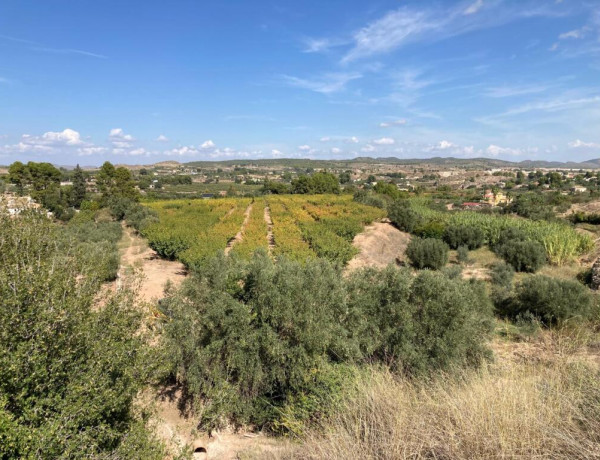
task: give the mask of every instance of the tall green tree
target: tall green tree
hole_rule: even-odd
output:
[[[9,173],[8,178],[9,182],[15,185],[20,196],[23,194],[25,185],[28,183],[28,177],[29,175],[27,167],[20,161],[17,161],[9,166],[8,173]]]
[[[85,175],[83,171],[77,163],[76,169],[75,167],[73,178],[72,199],[72,205],[77,208],[81,207],[81,203],[86,199],[86,180]]]

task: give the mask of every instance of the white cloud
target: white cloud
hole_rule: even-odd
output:
[[[334,47],[341,46],[348,43],[347,40],[336,39],[326,38],[308,38],[303,40],[304,44],[303,52],[308,53],[312,53],[325,52],[329,50]]]
[[[271,151],[271,155],[274,156],[282,156],[283,154],[280,150],[276,149],[272,149]]]
[[[136,156],[143,155],[147,155],[151,153],[146,150],[147,149],[141,148],[135,148],[137,149],[133,149],[126,153],[129,155]]]
[[[115,128],[110,130],[109,135],[109,139],[113,146],[119,149],[123,149],[131,147],[132,143],[136,139],[132,135],[124,133],[123,129],[119,128]]]
[[[488,155],[492,156],[507,155],[516,156],[521,155],[524,153],[521,149],[509,148],[501,147],[497,145],[492,144],[487,147],[485,151]]]
[[[79,156],[86,156],[97,155],[101,154],[106,153],[108,149],[105,147],[96,147],[93,146],[89,147],[83,147],[78,149],[77,151]]]
[[[353,136],[349,138],[348,141],[352,143],[359,143],[359,139],[355,136]]]
[[[533,85],[511,86],[505,86],[494,87],[488,88],[485,93],[487,96],[495,98],[500,98],[517,96],[540,93],[550,89],[551,85],[541,84],[531,84]]]
[[[168,156],[193,156],[200,155],[201,152],[194,146],[182,146],[167,150],[162,153]]]
[[[550,51],[556,51],[558,48],[559,44],[558,43],[554,43],[547,49]]]
[[[380,18],[371,22],[353,34],[353,46],[343,58],[341,63],[346,63],[363,58],[390,52],[411,43],[437,41],[481,29],[499,26],[525,17],[546,16],[556,15],[556,8],[540,4],[539,0],[522,0],[513,4],[502,1],[491,2],[489,7],[483,8],[483,1],[476,0],[465,8],[464,2],[440,2],[441,5],[451,5],[446,7],[437,5],[424,7],[404,6],[388,12]],[[421,6],[431,2],[419,2]]]
[[[377,149],[372,145],[370,144],[366,144],[365,146],[361,148],[361,151],[367,153],[373,152]]]
[[[344,90],[348,83],[354,80],[362,78],[362,74],[355,72],[336,72],[334,73],[327,73],[319,77],[312,79],[306,79],[287,75],[283,75],[283,79],[291,86],[299,88],[305,89],[323,94],[330,94]]]
[[[169,140],[165,135],[161,134],[156,138],[156,141],[161,142],[167,142]]]
[[[200,147],[203,149],[208,149],[213,148],[215,147],[215,143],[211,140],[206,140],[208,141],[203,142]]]
[[[321,137],[320,140],[322,142],[328,142],[332,139],[330,137],[326,136],[325,137]]]
[[[307,152],[311,151],[311,147],[308,145],[302,145],[298,147],[298,150],[305,152]]]
[[[559,40],[572,39],[583,39],[586,33],[589,29],[588,27],[581,27],[583,28],[573,30],[563,33],[558,36]]]
[[[340,148],[334,147],[332,148],[331,148],[330,152],[333,154],[338,154],[342,152],[342,150]]]
[[[408,120],[404,119],[399,119],[397,120],[386,122],[382,122],[378,125],[383,128],[384,128],[396,126],[402,126],[406,124]]]
[[[476,1],[466,8],[463,13],[465,15],[469,15],[477,13],[483,6],[484,4],[483,0],[476,0]]]
[[[67,128],[61,132],[47,132],[42,135],[42,139],[47,142],[51,144],[63,144],[72,146],[73,145],[79,145],[84,144],[80,137],[80,133],[71,129]]]
[[[600,143],[589,142],[585,142],[579,139],[576,140],[568,143],[569,147],[574,148],[594,148],[592,149],[600,148]]]
[[[375,140],[372,142],[378,145],[393,145],[395,142],[395,140],[391,138],[385,137],[384,137]]]
[[[438,149],[445,150],[450,148],[457,147],[455,144],[446,140],[443,140],[439,142],[437,146]]]

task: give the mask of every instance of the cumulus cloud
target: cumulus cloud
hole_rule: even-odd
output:
[[[41,153],[52,154],[60,152],[66,149],[71,149],[77,147],[83,147],[89,145],[81,139],[80,133],[72,129],[68,128],[59,132],[49,131],[39,136],[35,136],[27,134],[22,134],[20,142],[10,145],[5,145],[2,150],[6,153]]]
[[[395,140],[391,138],[387,137],[383,137],[375,140],[372,142],[378,145],[393,145],[395,142]]]
[[[338,154],[342,152],[342,150],[340,148],[334,147],[332,148],[331,148],[330,152],[333,154]]]
[[[211,140],[206,140],[208,141],[203,142],[200,147],[203,149],[208,149],[213,148],[215,147],[215,143]]]
[[[122,128],[115,128],[110,130],[109,135],[109,140],[115,148],[121,149],[125,149],[131,147],[134,140],[136,139],[131,135],[125,133]]]
[[[320,139],[321,142],[328,142],[332,139],[330,137],[326,136],[322,137]]]
[[[50,144],[80,145],[84,143],[83,142],[80,137],[80,133],[74,130],[68,128],[60,132],[47,132],[42,135],[42,140],[46,141]]]
[[[437,146],[438,149],[445,150],[451,148],[456,147],[456,145],[446,140],[443,140],[439,142]]]
[[[311,151],[311,147],[308,145],[300,145],[302,146],[298,146],[298,150],[305,152],[307,152]]]
[[[167,142],[169,140],[165,135],[161,134],[156,138],[156,141],[161,142]]]
[[[271,151],[271,155],[274,156],[282,156],[283,154],[280,150],[276,149],[272,149]]]

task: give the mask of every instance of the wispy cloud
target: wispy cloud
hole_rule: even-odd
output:
[[[510,86],[506,85],[502,86],[488,88],[485,92],[485,95],[490,97],[497,98],[501,98],[533,94],[545,92],[552,87],[545,84],[530,84],[532,85]]]
[[[539,16],[555,16],[560,14],[560,5],[541,5],[537,2],[527,1],[509,3],[501,0],[491,0],[485,4],[482,0],[478,0],[466,5],[462,2],[449,7],[429,7],[421,8],[405,6],[389,12],[380,18],[370,23],[353,34],[353,46],[342,59],[343,64],[359,59],[389,52],[412,43],[437,41],[481,29],[499,26],[523,18]]]
[[[362,74],[355,72],[337,72],[333,73],[327,73],[319,77],[309,79],[286,75],[281,76],[285,82],[291,86],[309,90],[324,94],[330,94],[344,90],[349,82],[362,78]]]
[[[466,15],[471,15],[477,13],[484,5],[484,4],[483,0],[476,0],[475,2],[471,4],[464,10],[463,14]]]
[[[0,35],[0,39],[2,40],[29,45],[28,48],[33,51],[58,54],[72,54],[102,59],[107,59],[108,57],[104,55],[74,48],[70,48],[50,47],[34,41],[4,35]]]
[[[574,141],[573,141],[568,144],[569,147],[574,148],[583,148],[600,149],[600,143],[589,142],[585,142],[579,139],[578,139]]]

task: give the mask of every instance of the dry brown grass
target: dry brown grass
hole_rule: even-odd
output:
[[[573,350],[571,345],[563,344],[567,337],[548,334],[540,338],[535,353],[529,355],[517,349],[530,346],[524,343],[511,350],[511,344],[499,344],[498,361],[476,372],[455,376],[440,376],[426,383],[417,383],[397,378],[385,371],[372,370],[359,380],[355,396],[350,396],[323,429],[311,433],[298,445],[280,454],[276,458],[322,459],[345,459],[350,458],[373,459],[423,459],[588,458],[600,458],[600,383],[594,359]]]

